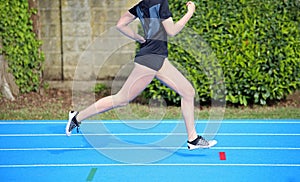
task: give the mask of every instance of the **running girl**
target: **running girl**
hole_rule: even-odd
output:
[[[195,11],[195,4],[190,1],[186,3],[187,8],[187,12],[178,22],[174,23],[169,7],[168,0],[142,0],[123,15],[117,23],[117,29],[126,36],[140,43],[141,47],[134,60],[135,64],[133,69],[123,86],[117,94],[102,98],[95,103],[80,112],[76,111],[69,111],[69,119],[66,128],[66,135],[70,136],[73,129],[77,127],[78,128],[82,121],[92,116],[109,110],[118,107],[126,105],[141,93],[154,78],[156,78],[175,91],[181,96],[181,108],[186,128],[188,140],[187,145],[190,150],[198,148],[210,148],[218,143],[214,140],[207,141],[202,137],[197,134],[194,121],[194,101],[195,91],[192,85],[168,60],[167,36],[174,36],[181,31],[192,16]],[[139,35],[128,26],[132,22],[138,17],[144,30],[144,36]]]

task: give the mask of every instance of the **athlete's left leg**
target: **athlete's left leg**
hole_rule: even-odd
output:
[[[153,79],[156,73],[156,71],[142,65],[135,63],[134,69],[132,71],[124,84],[120,90],[117,94],[105,97],[99,100],[90,106],[83,110],[78,113],[77,119],[79,122],[88,118],[96,114],[102,113],[111,109],[118,107],[123,106],[127,104],[142,92],[146,87]]]
[[[142,65],[135,63],[134,69],[132,71],[124,84],[120,90],[117,94],[105,97],[99,100],[85,109],[79,112],[75,111],[69,111],[69,118],[68,122],[66,126],[66,133],[69,137],[73,129],[76,127],[78,128],[81,121],[100,113],[104,112],[117,107],[124,106],[127,104],[142,92],[146,87],[153,79],[155,77],[156,71]]]

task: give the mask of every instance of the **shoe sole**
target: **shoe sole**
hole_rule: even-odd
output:
[[[216,140],[207,141],[209,142],[209,145],[207,146],[199,146],[193,145],[188,143],[188,149],[190,150],[201,149],[199,148],[204,149],[208,149],[216,145],[217,143],[217,141]]]
[[[65,132],[67,136],[71,136],[72,131],[70,132],[69,133],[69,128],[71,124],[73,118],[76,114],[78,112],[73,111],[75,112],[70,111],[69,114],[69,119],[65,129]]]

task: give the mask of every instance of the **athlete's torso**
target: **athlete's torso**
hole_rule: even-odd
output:
[[[142,44],[140,50],[136,56],[141,56],[150,54],[154,54],[161,55],[166,57],[168,56],[167,41],[167,34],[161,22],[166,19],[172,16],[171,12],[170,12],[167,0],[144,0],[139,3],[129,10],[129,12],[139,18],[141,22],[142,26],[144,30],[144,34],[146,42]]]

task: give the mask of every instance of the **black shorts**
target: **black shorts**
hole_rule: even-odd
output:
[[[167,57],[163,55],[152,54],[148,54],[148,55],[139,56],[135,57],[134,63],[135,62],[142,65],[147,67],[156,71],[159,71],[161,68],[164,62],[164,61]]]

